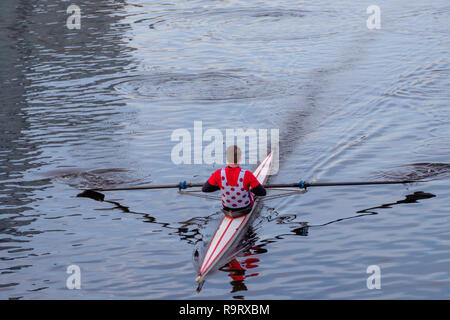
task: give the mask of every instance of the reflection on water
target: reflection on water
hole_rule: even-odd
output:
[[[175,227],[169,222],[163,222],[148,213],[142,212],[138,212],[130,210],[130,207],[123,205],[116,201],[106,200],[100,199],[93,197],[87,197],[89,198],[103,202],[115,205],[107,210],[112,210],[117,209],[125,213],[129,213],[139,215],[141,216],[144,223],[149,223],[158,225],[165,229],[169,230],[168,235],[177,235],[181,240],[185,241],[190,244],[195,246],[199,241],[202,241],[202,234],[201,230],[211,219],[215,214],[205,217],[196,217],[183,221],[175,223],[180,226]]]
[[[294,235],[304,237],[309,235],[310,228],[324,227],[333,224],[347,220],[365,217],[379,214],[375,209],[389,209],[396,205],[416,203],[420,200],[429,199],[435,197],[434,194],[418,191],[412,194],[406,195],[405,199],[390,203],[357,211],[357,215],[335,219],[321,224],[310,224],[307,222],[299,222],[295,221],[297,217],[295,214],[285,215],[281,215],[273,209],[268,210],[269,215],[261,218],[261,220],[272,223],[289,225],[290,229],[289,233],[279,234],[272,238],[267,238],[256,243],[258,230],[254,227],[250,228],[245,240],[249,243],[253,243],[253,245],[223,266],[220,270],[228,273],[228,275],[232,280],[230,283],[232,287],[231,293],[242,291],[247,291],[248,289],[245,283],[245,279],[259,276],[259,272],[257,272],[258,264],[260,261],[260,255],[270,252],[269,248],[271,244],[281,241],[286,237]],[[233,296],[237,299],[243,299],[245,296]]]
[[[418,192],[414,192],[414,194],[407,195],[405,199],[404,200],[400,200],[393,203],[390,203],[384,204],[380,206],[370,208],[358,211],[358,213],[366,212],[370,212],[376,209],[392,208],[392,206],[400,204],[409,203],[415,203],[419,200],[428,199],[437,196],[433,194],[420,191],[416,191]],[[377,212],[373,212],[371,213],[375,213]]]
[[[33,260],[48,254],[49,248],[41,247],[33,239],[53,233],[64,233],[67,227],[42,225],[48,210],[37,210],[36,202],[44,200],[41,194],[53,186],[52,178],[37,177],[29,172],[38,172],[42,167],[55,168],[75,165],[77,153],[100,137],[111,132],[101,121],[121,112],[116,108],[124,105],[114,92],[110,92],[103,87],[101,78],[92,79],[100,74],[105,79],[112,75],[116,76],[125,70],[130,69],[129,52],[118,30],[126,31],[129,26],[118,24],[117,10],[123,9],[123,4],[106,1],[84,1],[83,10],[100,13],[83,18],[83,23],[91,32],[81,32],[65,29],[67,3],[59,1],[26,2],[22,1],[0,1],[0,54],[1,71],[0,75],[2,106],[0,110],[0,130],[1,134],[0,153],[0,215],[0,232],[2,271],[1,287],[20,286],[24,281],[19,281],[21,270],[34,267]],[[46,291],[49,285],[39,285],[28,292]],[[46,198],[51,197],[48,191]]]

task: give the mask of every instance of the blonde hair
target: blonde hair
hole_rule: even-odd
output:
[[[228,147],[226,151],[226,159],[228,163],[233,164],[239,164],[241,160],[241,151],[239,147],[235,145]]]

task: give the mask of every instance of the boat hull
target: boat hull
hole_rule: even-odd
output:
[[[230,255],[239,243],[260,207],[259,203],[260,199],[256,197],[252,210],[247,214],[234,218],[224,215],[222,220],[210,243],[200,268],[199,274],[196,279],[197,282],[203,282],[206,276],[215,269],[219,264],[224,263],[223,258],[232,259]],[[270,153],[262,163],[257,168],[253,173],[261,184],[265,183],[269,174],[272,162],[272,153]]]

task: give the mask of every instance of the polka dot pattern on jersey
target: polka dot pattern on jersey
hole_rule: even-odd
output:
[[[224,167],[221,171],[222,187],[222,202],[226,207],[233,208],[242,208],[248,206],[250,202],[250,198],[248,194],[250,192],[245,190],[243,183],[244,182],[245,170],[241,169],[238,179],[238,186],[230,186],[227,181],[225,170]]]

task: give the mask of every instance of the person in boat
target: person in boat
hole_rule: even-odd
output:
[[[226,153],[226,157],[228,166],[214,172],[204,184],[202,188],[202,192],[212,192],[221,190],[222,196],[222,203],[224,213],[232,217],[237,217],[249,213],[254,205],[254,198],[253,194],[257,196],[266,196],[266,189],[261,185],[252,172],[240,168],[239,164],[241,160],[241,151],[239,147],[234,145],[227,148]]]

